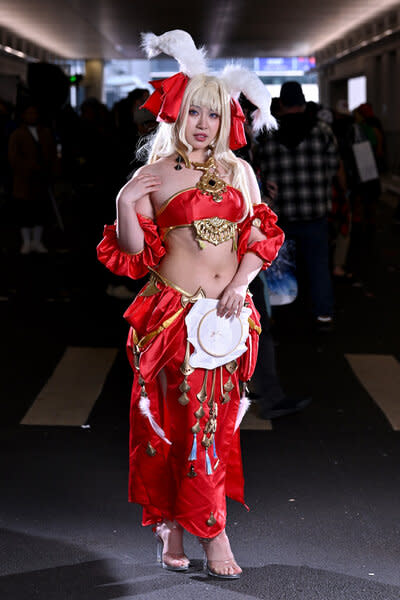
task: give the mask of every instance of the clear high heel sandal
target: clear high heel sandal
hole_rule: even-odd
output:
[[[238,579],[241,577],[242,571],[235,573],[225,574],[217,571],[214,569],[221,567],[221,568],[225,567],[240,568],[237,564],[233,555],[230,548],[228,539],[228,544],[230,556],[225,559],[218,559],[208,558],[206,548],[210,542],[218,537],[218,536],[214,538],[198,538],[199,542],[202,547],[204,552],[203,563],[203,570],[210,576],[221,579]],[[210,563],[213,563],[214,567],[215,568],[211,568]],[[221,534],[217,534],[220,535],[225,534],[225,529]]]
[[[185,555],[181,553],[163,552],[164,546],[164,542],[160,535],[153,529],[157,544],[157,555],[156,553],[157,562],[161,564],[163,568],[168,570],[175,571],[186,571],[189,569],[190,563],[189,559]],[[184,561],[185,564],[179,565],[172,565],[165,561],[169,559],[176,561]],[[175,526],[173,529],[177,527]]]

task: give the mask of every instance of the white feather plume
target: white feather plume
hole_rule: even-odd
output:
[[[142,47],[149,58],[155,57],[162,52],[174,58],[178,61],[181,71],[190,77],[207,72],[206,52],[203,48],[197,49],[189,33],[182,30],[171,30],[157,37],[154,33],[142,33]]]
[[[234,430],[235,433],[237,430],[251,404],[250,399],[246,396],[246,394],[245,390],[242,395],[240,400],[239,407],[236,419]]]
[[[164,431],[155,421],[150,409],[150,401],[147,396],[141,395],[139,403],[139,407],[142,414],[147,417],[152,428],[159,437],[165,442],[170,445],[173,443],[169,440],[166,436]]]
[[[254,132],[258,132],[264,127],[270,128],[275,126],[275,121],[270,112],[271,96],[267,88],[256,74],[240,65],[230,64],[225,67],[220,77],[224,82],[231,96],[237,99],[241,92],[248,100],[258,107],[252,114],[252,127]]]

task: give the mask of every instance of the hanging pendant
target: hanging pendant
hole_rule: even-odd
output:
[[[238,364],[236,360],[235,359],[231,361],[227,363],[226,363],[225,367],[230,374],[232,374],[237,370],[238,366]]]
[[[204,432],[203,436],[201,444],[202,442],[202,444],[205,448],[209,448],[211,446],[212,442],[212,441],[211,437],[208,437],[206,432],[205,434]]]
[[[182,392],[187,392],[191,389],[190,386],[186,380],[186,379],[180,384],[179,389]]]
[[[201,419],[204,415],[205,414],[204,410],[202,406],[200,406],[200,408],[193,414],[197,417],[195,418]]]
[[[225,383],[223,387],[224,391],[229,392],[233,391],[234,385],[230,377],[229,377],[228,381]]]
[[[208,370],[205,370],[205,373],[202,387],[200,391],[197,395],[197,399],[202,403],[207,399],[207,386]]]
[[[181,373],[186,377],[193,373],[195,369],[191,367],[189,362],[190,358],[190,343],[187,339],[187,342],[184,360],[180,368]]]
[[[201,428],[200,429],[200,425],[198,421],[191,429],[194,434],[195,434],[199,433]]]
[[[185,393],[184,393],[178,398],[178,402],[183,406],[186,406],[190,401],[190,400],[187,394]]]
[[[225,404],[229,402],[230,400],[230,396],[229,392],[225,392],[223,395],[222,405],[223,404]]]
[[[187,392],[189,392],[191,388],[187,380],[188,376],[193,373],[194,369],[190,366],[189,362],[190,356],[190,343],[187,339],[187,342],[184,360],[180,368],[181,373],[184,375],[184,381],[180,384],[179,389],[182,393],[178,400],[178,401],[182,406],[186,406],[190,401]]]

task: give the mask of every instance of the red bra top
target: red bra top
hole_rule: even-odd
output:
[[[223,198],[221,202],[215,202],[211,194],[203,194],[198,188],[194,187],[186,189],[177,193],[164,202],[156,216],[155,220],[161,231],[170,228],[191,224],[195,221],[214,217],[218,217],[234,223],[240,222],[244,216],[245,208],[245,202],[241,192],[232,186],[227,185],[226,190],[223,194]]]

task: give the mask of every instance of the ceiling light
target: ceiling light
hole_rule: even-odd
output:
[[[16,50],[9,46],[1,46],[0,44],[0,49],[2,49],[9,54],[11,54],[20,58],[25,58],[26,56],[26,54],[20,51]]]

